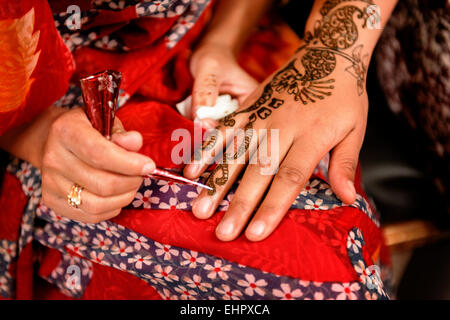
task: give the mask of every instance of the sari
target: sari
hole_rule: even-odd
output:
[[[65,218],[41,202],[40,171],[25,161],[12,157],[2,183],[0,200],[0,297],[6,299],[348,299],[389,299],[389,255],[383,243],[379,216],[362,189],[359,169],[356,178],[357,200],[351,205],[345,205],[335,196],[327,182],[329,155],[317,165],[311,178],[273,234],[261,242],[250,242],[242,235],[233,242],[221,242],[215,236],[215,227],[226,211],[239,182],[235,183],[213,217],[207,220],[196,219],[191,212],[191,201],[201,192],[197,187],[146,178],[130,204],[114,219],[95,224],[84,223]],[[213,12],[214,1],[203,0],[125,1],[112,0],[78,1],[79,17],[73,17],[67,8],[76,1],[25,0],[18,4],[0,2],[0,26],[10,31],[9,42],[17,42],[7,48],[6,56],[14,54],[14,50],[28,53],[17,66],[22,72],[10,73],[20,98],[6,110],[0,93],[0,114],[1,134],[33,118],[52,104],[62,108],[81,107],[83,102],[78,81],[81,77],[106,69],[119,70],[123,75],[117,114],[126,129],[140,131],[144,141],[141,153],[151,157],[159,166],[178,170],[182,166],[172,162],[169,155],[178,142],[171,139],[173,130],[182,128],[193,134],[195,124],[176,112],[173,105],[190,95],[193,81],[188,66],[191,49],[202,34]],[[247,42],[239,57],[239,64],[260,82],[285,63],[297,47],[299,39],[281,20],[266,16]],[[71,23],[79,21],[80,28],[72,28]],[[9,87],[1,77],[0,86]]]

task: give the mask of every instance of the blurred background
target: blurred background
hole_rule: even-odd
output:
[[[397,299],[450,299],[450,208],[449,204],[450,104],[450,0],[400,0],[379,42],[370,66],[367,87],[370,103],[368,124],[365,141],[360,156],[365,190],[373,200],[383,221],[383,231],[392,256],[394,292]],[[282,7],[281,16],[299,35],[303,36],[303,26],[313,1],[290,1]]]

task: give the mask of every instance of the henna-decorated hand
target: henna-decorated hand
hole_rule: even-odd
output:
[[[184,172],[187,177],[196,178],[215,160],[221,160],[209,177],[207,184],[212,187],[214,191],[203,191],[193,203],[193,212],[196,217],[205,219],[211,216],[244,167],[248,164],[240,184],[231,202],[228,210],[217,227],[216,236],[225,241],[234,240],[241,232],[257,209],[245,232],[247,238],[255,242],[264,239],[274,231],[310,177],[317,163],[331,150],[329,182],[336,195],[345,203],[349,204],[355,201],[356,194],[353,182],[359,153],[364,137],[368,108],[368,100],[365,88],[368,60],[389,14],[395,5],[395,0],[378,2],[386,11],[379,29],[368,26],[374,4],[373,0],[333,1],[324,0],[316,2],[307,25],[304,42],[290,62],[268,79],[246,100],[241,109],[221,120],[221,124],[203,144],[200,163],[195,162],[186,166]],[[233,138],[240,128],[242,139]]]
[[[190,66],[191,72],[194,78],[193,95],[193,106],[191,112],[191,119],[196,118],[196,113],[200,106],[214,106],[219,93],[228,93],[238,100],[240,104],[255,90],[258,84],[257,81],[244,71],[238,64],[235,57],[229,48],[224,47],[214,44],[203,44],[195,50],[191,58]],[[216,126],[217,122],[210,119],[205,119],[201,122],[203,126],[211,128]]]
[[[241,232],[259,204],[260,205],[246,231],[248,240],[259,241],[270,235],[280,222],[307,182],[318,162],[332,149],[329,174],[330,183],[333,190],[342,201],[348,204],[354,202],[356,197],[353,181],[357,164],[359,151],[362,144],[366,125],[368,103],[366,94],[359,96],[353,79],[344,74],[332,84],[319,82],[313,88],[312,81],[308,84],[310,92],[305,97],[306,105],[289,93],[289,83],[277,86],[280,75],[260,86],[258,90],[260,97],[255,93],[248,99],[241,110],[223,120],[218,132],[203,151],[201,164],[189,164],[184,171],[185,175],[190,178],[198,177],[208,166],[214,156],[222,152],[224,140],[232,141],[233,129],[246,128],[245,141],[227,148],[225,163],[219,163],[207,182],[214,188],[214,192],[203,191],[193,204],[193,212],[196,217],[204,219],[212,215],[245,165],[240,159],[248,159],[248,155],[254,152],[258,143],[268,137],[266,149],[276,151],[277,155],[271,154],[271,162],[278,157],[280,161],[278,172],[274,175],[268,174],[267,169],[272,166],[276,170],[277,164],[267,162],[262,151],[256,159],[249,164],[227,211],[216,231],[217,237],[222,240],[227,241],[235,239]],[[279,130],[279,141],[275,141],[270,129]],[[292,72],[289,66],[280,73],[284,76]],[[263,132],[259,129],[266,129],[266,138]],[[333,91],[332,97],[326,96]]]

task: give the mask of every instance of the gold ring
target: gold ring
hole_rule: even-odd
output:
[[[67,200],[69,205],[74,208],[78,208],[81,204],[81,193],[83,188],[77,184],[75,183],[71,188],[71,189],[68,195],[67,196]]]

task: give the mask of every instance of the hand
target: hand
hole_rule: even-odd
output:
[[[143,180],[143,176],[151,173],[155,167],[154,162],[146,156],[136,153],[142,146],[142,136],[137,132],[125,132],[119,119],[116,118],[112,132],[111,142],[109,141],[93,128],[83,111],[79,108],[64,113],[52,123],[44,149],[42,161],[42,198],[44,203],[59,214],[75,220],[90,223],[95,223],[112,218],[118,215],[123,207],[129,204],[132,200]],[[78,208],[71,207],[67,201],[67,196],[74,182],[83,187],[81,195],[82,202]]]
[[[233,130],[245,128],[246,141],[227,149],[224,155],[224,163],[219,163],[206,183],[214,188],[213,192],[203,191],[193,203],[193,212],[196,217],[203,219],[209,218],[214,212],[249,159],[249,155],[258,148],[260,152],[265,138],[269,145],[267,149],[275,148],[270,157],[258,156],[258,160],[249,164],[226,213],[216,229],[216,236],[223,241],[233,240],[241,233],[257,208],[256,213],[246,229],[245,236],[252,241],[261,241],[272,233],[306,184],[318,162],[332,149],[329,172],[329,182],[336,195],[345,203],[349,204],[355,202],[356,194],[353,182],[359,154],[365,131],[368,108],[367,94],[360,91],[365,79],[357,82],[347,71],[344,65],[331,74],[314,73],[306,80],[307,73],[302,71],[309,58],[299,54],[290,63],[261,85],[246,101],[240,110],[221,120],[221,125],[211,139],[203,144],[203,150],[200,163],[191,163],[184,168],[184,175],[190,178],[197,178],[213,161],[214,157],[222,153],[226,141],[232,141]],[[321,68],[327,61],[312,61],[311,66]],[[279,141],[270,133],[270,129],[278,129]],[[274,155],[279,157],[281,164],[274,164]],[[259,135],[261,129],[267,129],[267,135]],[[237,163],[231,159],[245,159]],[[267,174],[269,166],[275,169]],[[317,71],[332,69],[323,68]]]
[[[257,81],[245,72],[238,64],[232,52],[227,48],[212,44],[205,44],[196,49],[191,58],[190,66],[191,72],[195,80],[193,88],[193,98],[191,114],[191,118],[195,120],[197,110],[202,106],[214,106],[219,93],[228,93],[235,98],[237,98],[240,105],[258,85]],[[201,124],[208,128],[215,127],[218,123],[210,119],[205,119]]]

